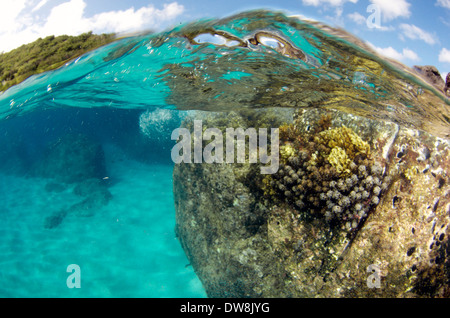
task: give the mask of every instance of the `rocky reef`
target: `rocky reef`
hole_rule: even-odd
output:
[[[106,176],[106,171],[104,157],[104,153],[101,145],[97,143],[87,136],[82,134],[65,134],[49,145],[44,158],[38,164],[35,170],[37,175],[52,178],[59,182],[68,183],[76,183],[91,178],[102,178]]]
[[[54,228],[61,224],[66,216],[69,214],[80,216],[90,216],[94,214],[97,209],[107,204],[111,198],[111,194],[108,189],[106,174],[106,169],[104,153],[101,145],[85,135],[81,134],[67,134],[62,136],[56,141],[50,144],[43,159],[36,164],[34,175],[50,179],[45,188],[47,192],[61,192],[69,189],[73,194],[79,198],[79,202],[73,204],[64,209],[53,212],[44,219],[44,227],[49,229]]]
[[[176,164],[173,172],[176,215],[176,233],[188,258],[210,297],[450,297],[450,249],[448,240],[450,233],[450,188],[448,184],[449,158],[449,142],[417,130],[404,128],[393,123],[363,118],[338,111],[278,109],[274,110],[200,114],[204,128],[215,127],[225,132],[225,127],[279,127],[280,147],[280,169],[272,175],[261,175],[258,164],[242,163],[204,164],[186,163]],[[182,125],[192,130],[192,122],[186,120]]]

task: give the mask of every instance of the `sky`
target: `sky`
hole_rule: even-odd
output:
[[[399,61],[409,66],[418,65],[435,65],[444,78],[450,70],[450,0],[227,0],[223,1],[201,0],[73,0],[0,0],[0,52],[7,52],[21,45],[49,35],[76,35],[90,31],[94,33],[129,33],[147,30],[161,31],[179,24],[206,18],[218,18],[253,9],[269,9],[320,21],[329,25],[343,28],[366,42],[381,54]]]

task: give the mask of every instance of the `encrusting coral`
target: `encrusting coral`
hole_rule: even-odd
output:
[[[355,134],[353,130],[344,126],[320,131],[321,126],[313,128],[310,134],[302,134],[296,130],[295,124],[280,126],[280,168],[276,174],[267,176],[263,179],[263,188],[265,196],[269,199],[288,204],[297,210],[300,216],[308,218],[312,216],[323,219],[331,225],[337,225],[347,230],[356,229],[361,219],[366,217],[372,207],[378,205],[381,192],[387,188],[390,182],[389,178],[383,178],[383,169],[380,163],[374,161],[370,156],[370,145]],[[319,123],[324,129],[329,127],[327,118],[323,118]]]
[[[350,166],[356,156],[361,155],[368,156],[370,153],[370,147],[368,143],[364,141],[349,128],[343,126],[336,128],[323,131],[317,136],[315,138],[316,142],[327,146],[332,149],[327,159],[332,166],[335,167],[338,173],[350,174]]]

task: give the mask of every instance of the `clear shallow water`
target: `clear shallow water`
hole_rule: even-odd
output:
[[[0,297],[206,297],[201,284],[190,266],[174,233],[175,226],[171,178],[173,167],[169,164],[147,165],[126,158],[110,164],[111,178],[121,180],[109,188],[113,198],[104,208],[95,211],[95,215],[89,217],[67,216],[56,229],[44,229],[43,222],[45,216],[79,200],[69,189],[59,193],[50,193],[45,190],[48,179],[0,175],[0,198],[2,205],[0,216],[0,275],[2,283]],[[69,289],[65,282],[69,275],[66,271],[68,264],[78,264],[81,270],[81,289]],[[117,148],[109,150],[118,153]]]
[[[142,112],[127,111],[117,112],[112,109],[94,110],[60,109],[35,112],[0,123],[0,141],[5,146],[1,151],[0,194],[0,297],[206,297],[204,289],[189,263],[174,232],[175,220],[172,187],[172,176],[173,164],[170,160],[169,142],[161,136],[146,137],[140,130],[139,117]],[[71,208],[84,200],[85,196],[74,192],[77,183],[67,184],[36,174],[35,163],[44,161],[48,146],[63,135],[81,133],[97,141],[103,147],[106,170],[107,188],[112,197],[106,205],[100,205],[83,213],[69,212],[58,226],[51,228],[46,227],[46,218]],[[70,264],[79,264],[81,272],[81,289],[69,289],[65,283],[70,273],[65,271]]]
[[[175,218],[172,189],[171,131],[179,125],[184,113],[174,115],[160,109],[224,111],[246,108],[286,107],[295,108],[333,108],[371,118],[390,120],[405,126],[424,130],[446,139],[450,133],[448,100],[438,91],[410,72],[406,67],[383,60],[347,34],[271,12],[250,12],[226,19],[198,21],[161,34],[147,34],[123,39],[82,56],[57,70],[35,76],[0,95],[0,176],[0,297],[202,297],[206,295],[174,234]],[[74,193],[75,184],[54,183],[51,173],[44,177],[37,172],[39,163],[46,162],[49,146],[57,144],[66,134],[86,135],[102,146],[106,167],[101,177],[111,196],[107,204],[99,204],[84,215],[73,208],[85,198]],[[81,269],[81,289],[69,289],[66,285],[68,264],[78,264]],[[51,228],[46,227],[46,217],[72,210]]]

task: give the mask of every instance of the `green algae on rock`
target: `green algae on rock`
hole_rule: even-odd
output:
[[[279,172],[269,177],[260,175],[255,164],[179,164],[174,167],[174,189],[176,212],[176,232],[191,263],[210,297],[450,297],[449,249],[450,193],[447,176],[449,148],[448,141],[414,130],[403,128],[396,124],[366,119],[337,111],[304,110],[296,112],[291,120],[280,125],[280,143],[288,143]],[[349,175],[337,171],[327,160],[333,148],[317,147],[318,135],[338,129],[351,131],[359,138],[357,144],[364,145],[365,152],[357,151],[352,159],[358,161]],[[227,115],[210,115],[205,124],[213,126]],[[373,268],[377,269],[378,285],[369,284]],[[248,116],[242,116],[238,121],[253,125]],[[312,150],[319,152],[314,159]],[[239,118],[239,113],[234,113],[235,119]]]

